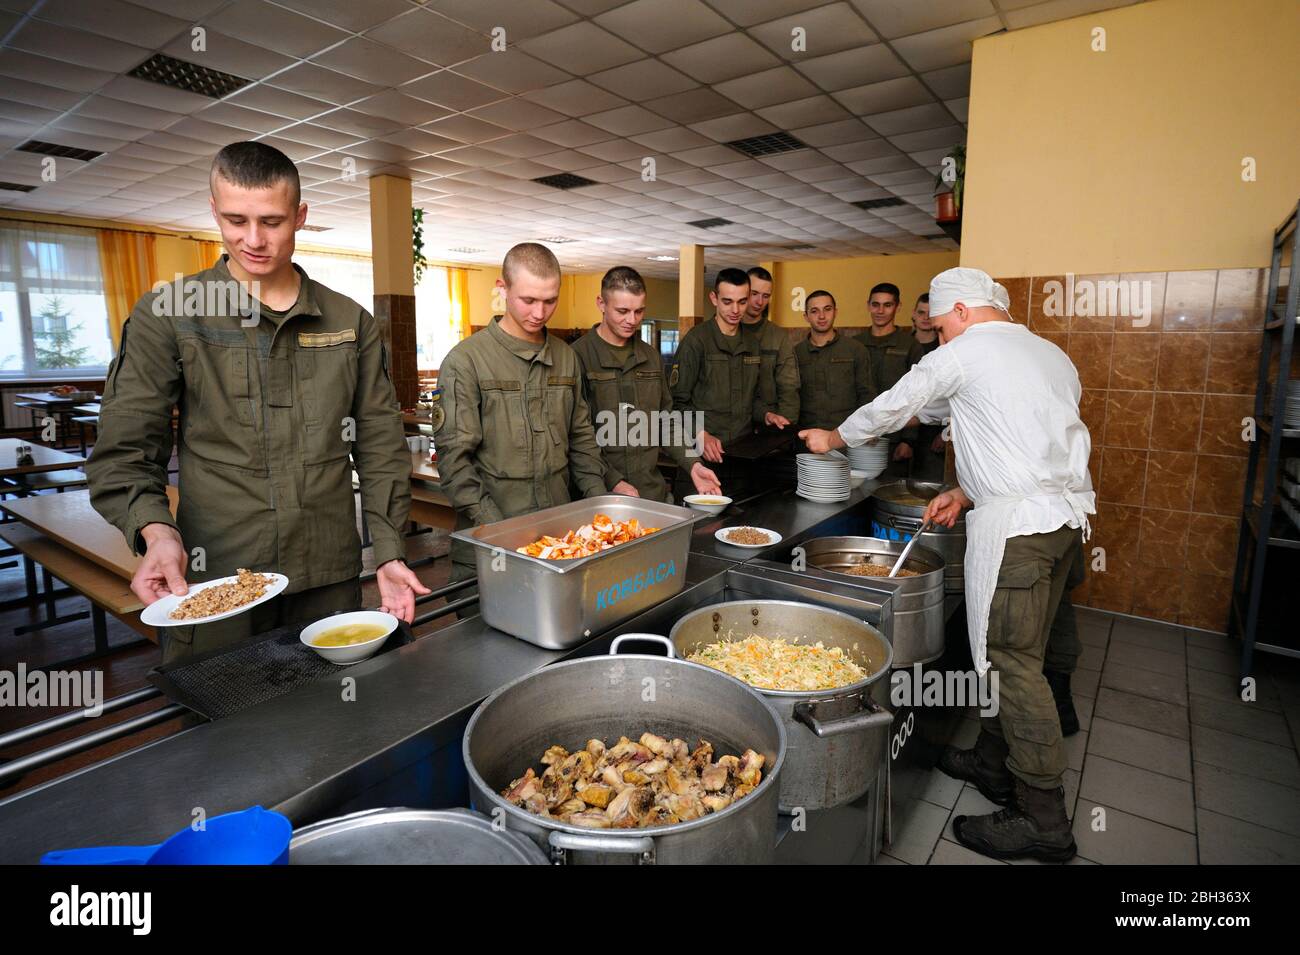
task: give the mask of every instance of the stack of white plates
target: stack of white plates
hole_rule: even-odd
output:
[[[875,444],[845,449],[854,476],[869,479],[873,479],[883,472],[889,464],[889,442],[885,440],[878,440]]]
[[[828,454],[816,454],[806,453],[797,455],[798,495],[813,501],[829,503],[847,500],[851,491],[851,481],[849,459],[832,451]]]
[[[1300,380],[1292,380],[1287,383],[1287,394],[1284,413],[1284,428],[1300,428]]]

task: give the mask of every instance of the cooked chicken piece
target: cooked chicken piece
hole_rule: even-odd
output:
[[[631,803],[632,797],[637,788],[629,786],[617,794],[605,808],[605,814],[612,826],[620,826],[626,824],[634,824],[635,820],[631,817]]]
[[[654,806],[655,796],[653,789],[647,786],[633,788],[629,801],[629,812],[639,822],[650,810]]]
[[[566,759],[569,755],[568,751],[559,745],[554,745],[547,749],[540,760],[543,765],[550,765],[561,762]]]
[[[639,763],[651,760],[654,754],[642,744],[629,741],[624,736],[619,744],[607,751],[608,761],[616,763],[629,759]]]
[[[523,803],[523,808],[537,815],[546,816],[550,816],[545,797],[538,793],[534,793],[526,798]]]
[[[705,807],[712,812],[718,812],[730,805],[732,801],[732,797],[724,794],[711,794],[703,797],[702,801]]]
[[[706,767],[700,774],[701,782],[704,789],[709,792],[721,791],[727,782],[728,774],[727,767],[720,762]]]
[[[739,758],[733,755],[724,755],[718,759],[717,764],[725,769],[729,776],[734,776],[739,770],[740,766],[740,762]]]
[[[713,755],[713,746],[706,740],[701,740],[698,746],[690,755],[689,761],[692,768],[697,772],[701,771],[706,767],[711,764]]]
[[[625,785],[623,774],[616,767],[608,766],[600,773],[600,779],[607,785],[616,790],[621,789]]]
[[[687,821],[698,818],[705,814],[703,803],[698,799],[690,795],[682,796],[672,795],[667,802],[667,807],[682,821]]]
[[[572,798],[555,807],[552,813],[558,817],[568,816],[573,813],[583,812],[587,810],[587,804],[581,798]]]
[[[640,772],[648,776],[653,776],[665,772],[669,767],[669,761],[663,757],[659,757],[642,764],[639,768]]]
[[[688,761],[690,753],[689,748],[685,741],[680,739],[673,739],[671,743],[672,752],[669,757],[674,764],[683,765]]]
[[[666,756],[670,751],[670,745],[668,741],[663,738],[647,732],[640,737],[640,743],[657,756]]]
[[[572,784],[566,780],[561,782],[551,790],[543,790],[543,794],[547,801],[548,805],[553,807],[570,799],[574,793],[574,788]]]
[[[540,785],[534,770],[530,767],[526,771],[524,776],[512,782],[508,791],[504,794],[504,798],[513,803],[521,803],[530,796],[539,791]]]
[[[650,777],[637,770],[628,770],[623,773],[623,779],[625,783],[636,785],[642,785],[650,782]]]
[[[569,817],[567,821],[571,824],[581,826],[595,828],[610,828],[610,822],[603,812],[595,811],[581,812],[575,813]]]
[[[583,749],[566,757],[558,767],[558,773],[563,779],[586,778],[591,776],[594,769],[594,762],[590,754]]]
[[[601,740],[593,738],[587,742],[585,749],[592,757],[594,760],[598,760],[604,755],[606,748],[604,742]]]
[[[607,807],[614,793],[611,787],[596,784],[586,786],[578,795],[579,799],[587,805],[603,808]]]
[[[665,825],[675,823],[681,821],[665,806],[657,803],[651,806],[642,820],[642,825],[649,826]]]
[[[688,790],[687,783],[675,767],[670,766],[666,771],[664,775],[664,782],[671,793],[679,795],[685,794]]]
[[[737,800],[749,794],[756,787],[746,784],[740,784],[735,787],[732,794],[733,800]]]
[[[741,758],[739,769],[736,775],[740,782],[751,787],[757,786],[761,779],[761,770],[766,758],[750,749],[746,749]]]

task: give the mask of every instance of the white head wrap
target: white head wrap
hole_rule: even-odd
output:
[[[968,307],[991,306],[1009,313],[1010,300],[1007,290],[980,269],[958,267],[947,270],[935,276],[931,281],[929,293],[929,312],[932,317],[950,313],[958,301]]]

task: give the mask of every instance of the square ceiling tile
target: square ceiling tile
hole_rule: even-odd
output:
[[[410,6],[403,0],[368,0],[364,3],[358,3],[353,0],[276,0],[282,5],[351,32],[364,32],[389,19],[407,11]]]
[[[969,97],[945,100],[944,103],[958,120],[965,125],[969,120]]]
[[[568,121],[532,130],[531,134],[538,138],[561,146],[572,147],[608,140],[615,137],[609,132],[587,124],[578,120],[568,120]]]
[[[178,59],[252,80],[261,79],[294,63],[293,58],[223,34],[208,28],[205,40],[206,48],[198,52],[192,49],[193,40],[188,31],[162,48],[163,52]]]
[[[161,46],[190,25],[187,21],[115,0],[45,0],[37,14],[41,20],[77,28],[99,36],[107,37],[142,47],[153,48]]]
[[[884,37],[892,39],[995,15],[993,4],[988,0],[946,0],[940,3],[909,3],[896,0],[851,0],[853,5]],[[1003,2],[1002,7],[1010,6]]]
[[[446,67],[454,65],[491,51],[491,39],[464,25],[454,22],[427,9],[414,9],[368,31],[367,36],[425,61]]]
[[[667,153],[680,151],[700,146],[710,145],[712,141],[696,132],[681,126],[677,126],[631,137],[633,141],[654,152]]]
[[[400,122],[357,110],[342,108],[315,118],[312,123],[334,130],[365,136],[379,136],[398,131],[403,126]]]
[[[858,13],[845,1],[797,13],[750,28],[749,34],[784,59],[800,60],[862,47],[877,42],[878,38]],[[793,50],[796,29],[802,31],[803,50]]]
[[[647,101],[644,105],[649,109],[680,124],[696,123],[734,114],[737,107],[735,102],[708,88],[701,87],[688,91]]]
[[[890,142],[904,152],[910,152],[956,145],[964,142],[966,137],[965,129],[957,124],[921,131],[911,132],[889,137]]]
[[[515,0],[437,0],[432,5],[440,14],[487,34],[497,27],[504,28],[507,43],[513,44],[578,21],[578,16],[551,0],[528,0],[527,4]]]
[[[13,102],[18,102],[60,113],[74,106],[84,98],[83,94],[17,78],[9,78],[4,81],[2,89],[4,98]]]
[[[776,127],[752,113],[738,113],[698,123],[689,124],[691,129],[718,142],[728,142],[753,136],[776,132]]]
[[[269,85],[338,105],[343,105],[381,92],[381,87],[311,63],[302,63],[268,79]]]
[[[115,77],[111,72],[75,66],[62,61],[3,47],[0,51],[0,75],[38,83],[56,88],[80,92],[90,92],[98,89]]]
[[[594,21],[602,27],[652,53],[659,54],[704,39],[733,31],[732,26],[701,0],[634,0],[632,2],[596,17]]]
[[[383,87],[399,85],[415,78],[434,71],[436,67],[424,61],[416,59],[365,37],[353,37],[343,43],[316,55],[311,62],[370,83]]]
[[[673,126],[672,122],[640,106],[631,105],[588,116],[584,119],[590,124],[619,136],[631,136]]]
[[[698,86],[696,81],[656,59],[646,59],[589,76],[591,82],[624,97],[641,102],[650,99],[680,93]]]
[[[646,148],[626,139],[614,139],[603,143],[599,143],[576,147],[577,151],[601,160],[612,163],[620,163],[631,159],[640,160],[648,155]]]
[[[438,135],[464,143],[479,143],[504,137],[512,132],[504,127],[465,115],[454,115],[420,127]]]
[[[508,94],[449,70],[445,70],[406,84],[400,88],[400,92],[432,102],[451,110],[462,111],[471,109],[504,99]]]
[[[971,61],[971,45],[974,40],[1003,30],[1001,20],[995,15],[901,38],[892,42],[893,47],[900,57],[913,69],[919,72],[934,70]]]
[[[1019,29],[1105,10],[1129,4],[1134,0],[1051,0],[1021,9],[1007,9],[1004,14],[1011,29]]]
[[[780,60],[744,33],[734,32],[663,54],[661,59],[702,83],[716,83],[756,73],[779,65]]]
[[[405,147],[421,155],[431,154],[454,148],[460,144],[453,140],[435,134],[422,129],[405,129],[385,134],[380,138],[385,142]]]
[[[591,157],[573,150],[561,150],[556,152],[532,157],[532,160],[552,168],[569,171],[591,165]]]
[[[865,139],[874,138],[874,134],[857,118],[807,127],[801,126],[792,130],[792,135],[810,146],[821,147],[857,142]]]
[[[501,126],[514,131],[530,131],[536,127],[565,120],[563,114],[553,111],[524,99],[515,97],[469,111],[468,116]]]
[[[713,85],[717,92],[750,109],[787,102],[808,97],[819,92],[811,83],[788,66],[783,66]]]
[[[864,116],[864,122],[882,137],[951,125],[952,117],[948,110],[938,103],[929,104]]]
[[[317,147],[317,151],[340,149],[354,144],[365,137],[356,133],[336,130],[313,124],[299,123],[277,131],[274,138],[291,140],[291,141]]]
[[[527,134],[518,133],[503,138],[492,140],[486,143],[483,147],[513,159],[526,158],[556,151],[554,144]]]
[[[353,109],[411,125],[420,125],[443,117],[449,114],[448,110],[423,100],[408,96],[395,90],[389,90],[354,104]]]
[[[571,75],[517,49],[509,49],[502,52],[490,52],[458,66],[457,72],[499,89],[516,94],[531,90],[537,90],[569,80]]]
[[[209,26],[225,34],[250,43],[266,45],[269,37],[274,37],[274,48],[293,57],[306,57],[347,38],[348,34],[332,26],[261,0],[235,0],[213,17]]]
[[[145,47],[123,42],[80,30],[29,18],[8,38],[7,45],[19,50],[81,66],[121,73],[132,69],[148,58],[152,51]]]
[[[899,151],[886,140],[882,139],[873,139],[854,143],[825,147],[821,150],[825,155],[838,162],[848,163],[866,159],[874,159],[886,156],[897,156]]]
[[[87,134],[125,141],[134,141],[149,133],[147,128],[91,118],[80,114],[70,114],[62,117],[56,122],[54,128],[66,129]],[[245,138],[240,132],[227,126],[212,125],[212,129],[224,131],[221,140],[209,140],[223,144]],[[192,135],[183,130],[178,130],[181,134]],[[181,122],[193,122],[187,119]]]
[[[634,47],[590,22],[583,21],[524,41],[520,45],[524,51],[546,62],[564,64],[571,72],[584,76],[637,61],[645,55]]]
[[[259,84],[240,91],[225,99],[222,103],[297,120],[304,120],[335,108],[333,103],[269,86]]]
[[[251,109],[247,109],[226,103],[218,103],[194,114],[195,118],[205,121],[228,126],[253,133],[267,133],[286,125],[291,121],[286,118]]]
[[[897,78],[839,91],[833,94],[834,98],[857,116],[866,116],[935,103],[934,97],[915,76],[903,76]]]
[[[188,114],[205,107],[213,102],[212,98],[127,76],[118,76],[100,88],[99,93],[123,101],[152,109],[157,109],[180,114]]]
[[[795,64],[797,69],[824,90],[835,91],[860,86],[907,75],[910,69],[884,44],[876,44],[859,50],[851,50],[799,62]]]
[[[850,113],[828,96],[818,95],[797,101],[759,109],[755,111],[761,117],[781,129],[789,129],[803,123],[827,123],[850,118]]]
[[[971,70],[971,63],[965,63],[955,66],[924,73],[920,77],[927,87],[940,99],[950,99],[964,97],[969,94]]]
[[[104,95],[95,95],[78,108],[75,114],[153,130],[162,129],[174,123],[182,118],[182,114],[153,108],[127,102]]]
[[[601,89],[582,79],[576,79],[525,93],[524,98],[569,116],[578,116],[626,105],[626,101],[620,97]]]

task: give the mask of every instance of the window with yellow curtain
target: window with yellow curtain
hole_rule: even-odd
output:
[[[120,344],[122,327],[138,299],[152,287],[157,269],[154,235],[121,230],[99,230],[97,237],[100,270],[103,276],[103,290],[108,316],[108,326],[114,352]]]

